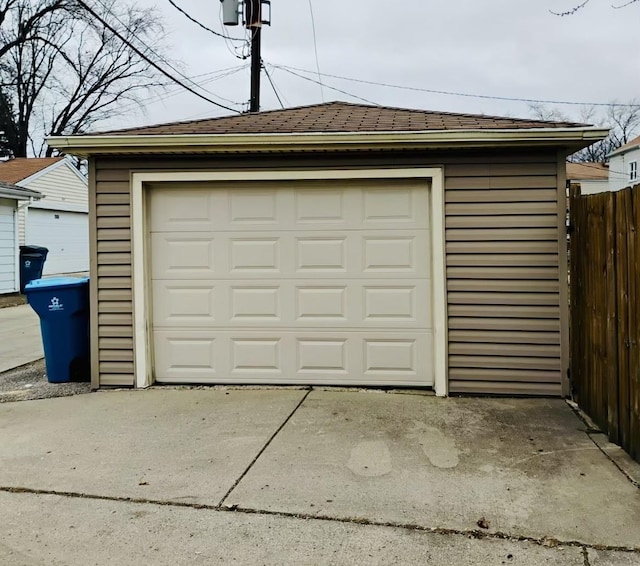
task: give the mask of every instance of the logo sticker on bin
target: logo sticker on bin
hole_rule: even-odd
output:
[[[60,301],[58,297],[53,297],[49,305],[49,311],[60,311],[64,310],[64,306]]]
[[[30,260],[26,260],[24,265],[25,265],[26,268],[30,268],[31,265],[31,261]]]

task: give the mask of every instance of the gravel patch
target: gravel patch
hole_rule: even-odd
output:
[[[0,403],[60,397],[88,393],[92,390],[89,382],[73,382],[56,384],[47,382],[44,360],[39,360],[0,374]]]
[[[0,308],[5,308],[22,305],[27,303],[25,295],[18,294],[0,295]]]

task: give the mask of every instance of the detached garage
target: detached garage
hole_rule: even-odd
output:
[[[330,103],[314,106],[49,140],[54,147],[89,158],[93,386],[147,386],[153,383],[233,383],[359,385],[431,387],[438,393],[567,394],[567,336],[566,257],[564,226],[565,156],[604,137],[607,131],[582,125]]]

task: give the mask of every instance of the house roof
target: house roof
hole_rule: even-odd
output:
[[[42,193],[29,189],[21,187],[0,180],[0,197],[18,200],[27,200],[31,198],[38,199],[42,198]]]
[[[13,184],[21,181],[64,159],[64,157],[53,157],[51,158],[15,158],[5,162],[0,162],[0,181]]]
[[[572,180],[608,180],[609,172],[608,165],[596,162],[574,163],[568,162],[566,165],[567,179]]]
[[[275,134],[320,133],[397,132],[510,129],[585,127],[584,124],[535,120],[468,114],[461,114],[365,105],[342,102],[331,102],[322,104],[270,111],[172,123],[102,132],[92,135],[169,135],[202,134]]]
[[[611,156],[616,155],[620,153],[623,153],[629,150],[640,146],[640,135],[620,147],[609,154]]]

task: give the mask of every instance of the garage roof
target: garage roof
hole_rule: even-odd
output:
[[[160,135],[183,134],[267,134],[343,132],[401,132],[426,131],[551,128],[582,127],[586,124],[534,120],[467,114],[461,114],[365,105],[342,102],[330,102],[322,104],[248,114],[221,117],[102,132],[96,135]]]
[[[529,147],[538,146],[555,147],[569,154],[606,137],[609,130],[571,122],[557,122],[466,114],[459,114],[363,105],[340,102],[331,102],[323,104],[184,122],[180,122],[79,135],[50,137],[46,140],[50,146],[79,156],[104,155],[195,154],[227,153],[345,151],[398,150],[435,148],[488,147]]]

